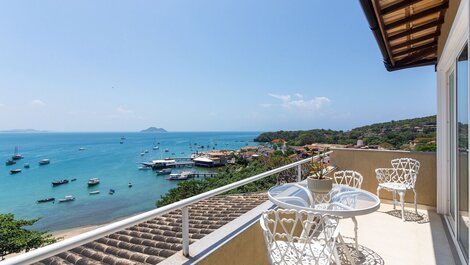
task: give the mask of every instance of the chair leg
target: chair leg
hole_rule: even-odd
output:
[[[396,207],[396,191],[392,191],[393,199],[393,208],[395,211]]]
[[[416,215],[420,216],[419,215],[417,209],[417,193],[415,189],[413,189],[414,195],[414,201],[415,211]]]
[[[399,193],[400,199],[401,208],[402,216],[402,220],[405,221],[404,206],[404,200],[405,192],[401,191],[397,192]]]

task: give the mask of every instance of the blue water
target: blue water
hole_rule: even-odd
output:
[[[252,132],[183,132],[154,134],[144,133],[38,133],[34,134],[18,133],[0,133],[0,213],[14,213],[17,218],[41,218],[32,228],[52,231],[90,225],[102,224],[120,218],[129,216],[155,208],[155,201],[176,185],[175,181],[167,181],[164,176],[157,176],[153,170],[138,170],[139,162],[169,157],[188,157],[196,150],[193,144],[204,145],[206,149],[197,151],[207,151],[207,144],[211,149],[238,149],[247,145],[256,145],[251,141],[259,134]],[[37,199],[52,197],[62,198],[68,194],[76,197],[76,201],[64,203],[50,203],[36,204]],[[4,162],[13,154],[15,146],[19,146],[20,152],[25,158],[18,161],[16,165],[6,166]],[[52,188],[51,182],[55,180],[77,178],[77,181]],[[101,183],[93,188],[87,188],[87,180],[93,177],[100,177]],[[38,166],[38,160],[49,158],[51,163],[45,166]],[[11,175],[9,170],[22,167],[22,173]],[[152,150],[155,136],[161,150]],[[100,190],[100,195],[88,195],[91,190]],[[108,195],[110,188],[117,190],[114,195]],[[23,163],[30,163],[30,169],[23,168]],[[121,136],[127,137],[123,144],[119,143]],[[150,151],[143,156],[139,154],[144,150]],[[87,149],[79,152],[80,146]],[[132,188],[127,187],[129,182],[133,184]],[[163,152],[166,148],[170,149],[168,153]],[[191,142],[193,149],[189,148]]]

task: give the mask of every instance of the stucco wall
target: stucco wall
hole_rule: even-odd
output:
[[[440,58],[446,42],[451,28],[458,9],[458,8],[460,4],[460,0],[450,0],[449,3],[449,7],[446,12],[445,17],[444,23],[441,27],[441,35],[439,36],[438,43],[438,61]]]
[[[436,186],[437,182],[436,177],[436,154],[432,152],[419,152],[397,151],[369,150],[355,149],[332,149],[331,161],[334,165],[338,166],[338,170],[355,170],[362,174],[364,178],[362,188],[375,194],[377,189],[378,183],[375,176],[375,169],[380,167],[391,168],[390,161],[395,158],[407,157],[417,159],[421,164],[419,175],[417,176],[416,188],[418,195],[417,200],[419,204],[436,207]],[[381,198],[391,200],[392,196],[390,192],[382,190],[380,196]],[[413,202],[413,191],[408,191],[405,198],[406,202]]]
[[[267,257],[266,248],[261,227],[257,221],[255,223],[216,250],[197,264],[208,265],[220,264],[225,265],[237,265],[241,264],[248,265],[260,265],[269,264]]]

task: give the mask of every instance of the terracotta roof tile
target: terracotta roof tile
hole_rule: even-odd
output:
[[[182,249],[181,210],[176,210],[158,217],[154,219],[117,232],[36,263],[47,265],[84,264],[88,265],[93,264],[127,265],[134,264],[157,264]],[[267,200],[266,194],[262,193],[219,196],[199,202],[189,207],[189,235],[191,244],[207,235]]]

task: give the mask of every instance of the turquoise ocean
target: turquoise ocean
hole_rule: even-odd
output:
[[[0,140],[0,207],[0,213],[13,213],[18,218],[41,218],[32,228],[40,230],[54,231],[92,225],[98,225],[156,208],[154,203],[170,189],[178,184],[174,181],[167,181],[165,176],[157,176],[153,170],[138,170],[140,162],[169,157],[190,157],[192,152],[219,149],[238,149],[242,147],[257,145],[252,140],[260,133],[254,132],[186,132],[164,133],[0,133]],[[19,152],[25,157],[18,161],[16,165],[6,166],[5,162],[14,152],[15,145],[19,147]],[[77,180],[64,185],[52,187],[51,181],[77,178]],[[93,188],[87,188],[87,180],[94,177],[100,178],[101,183]],[[72,202],[58,203],[57,200],[71,194],[77,199]],[[35,203],[38,199],[56,197],[56,203]],[[39,166],[38,161],[46,158],[51,160],[49,165]],[[23,172],[11,175],[10,170],[21,167]],[[101,190],[99,195],[88,195],[92,190]],[[154,142],[159,143],[159,150],[152,150]],[[108,194],[109,188],[115,190],[114,196]],[[23,168],[24,163],[30,163],[30,169]],[[140,156],[143,150],[149,150],[144,156]],[[123,144],[119,144],[121,137],[125,137]],[[129,182],[133,184],[132,188],[127,187]],[[196,145],[205,147],[196,149]],[[195,168],[190,170],[208,170]],[[79,147],[86,150],[79,151]],[[169,152],[163,151],[169,148]]]

